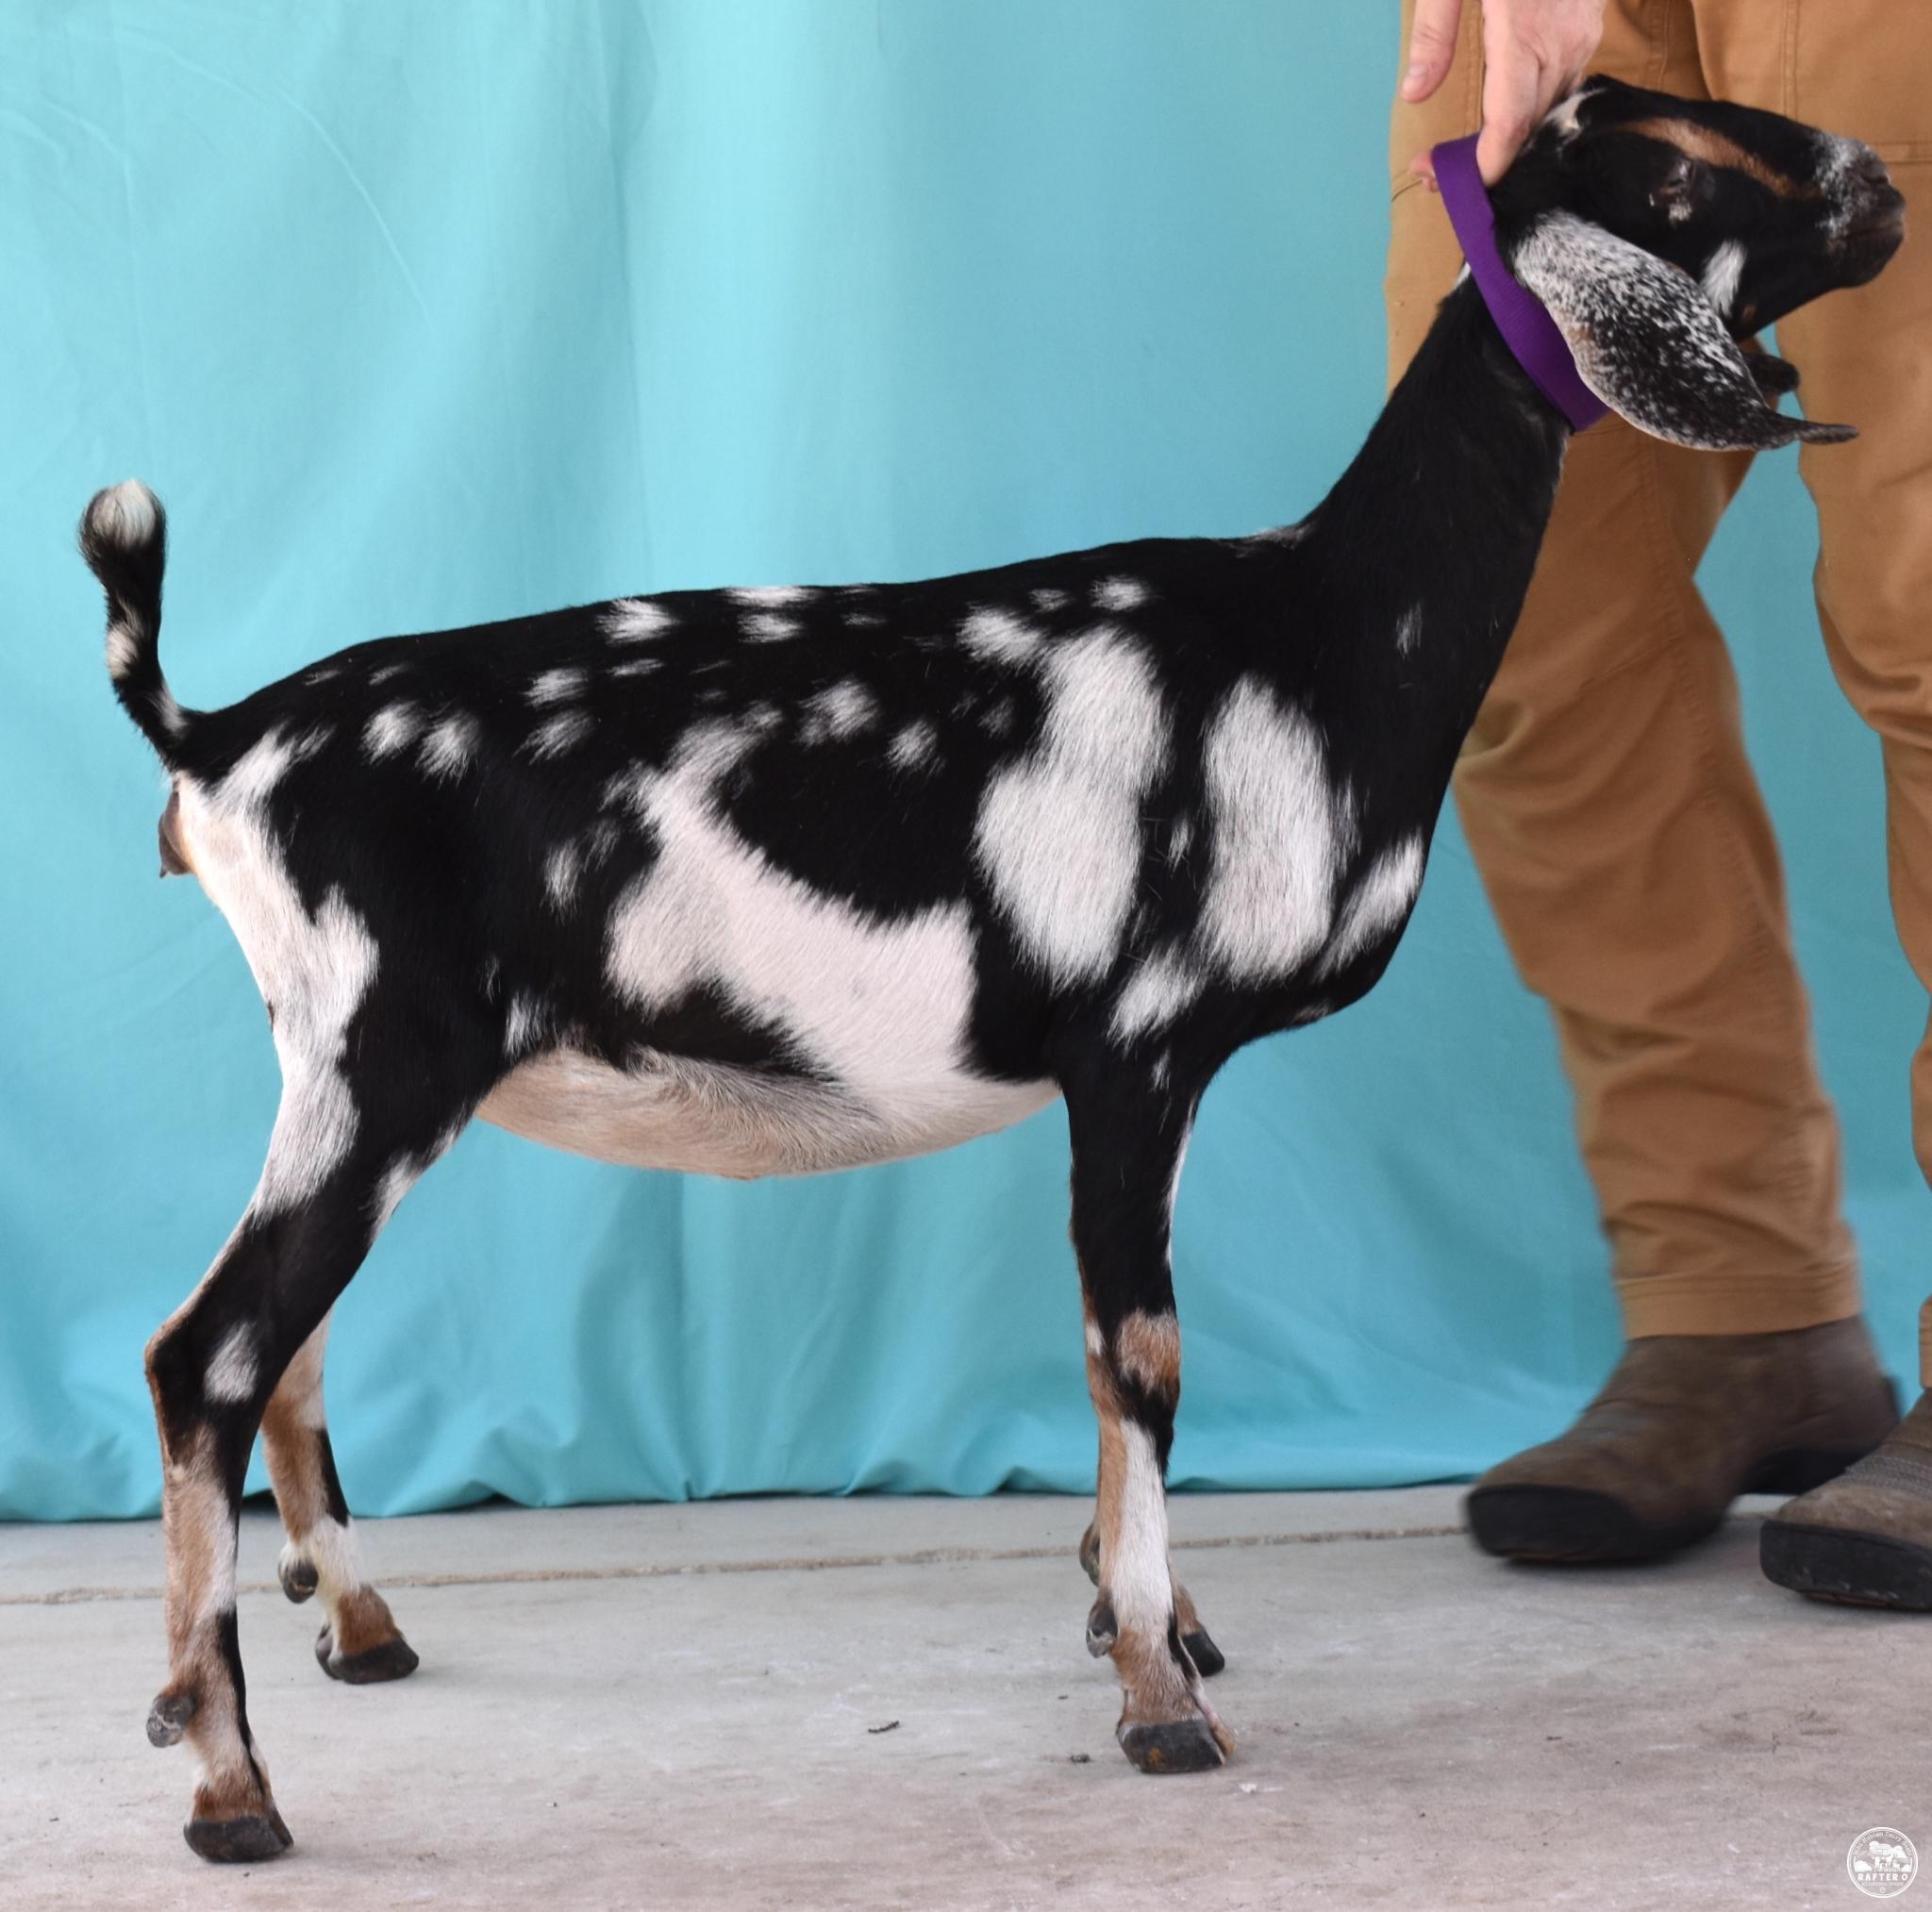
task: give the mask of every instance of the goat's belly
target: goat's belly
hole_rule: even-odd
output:
[[[1058,1093],[1051,1082],[1008,1083],[959,1073],[926,1083],[908,1083],[889,1096],[861,1097],[843,1086],[666,1057],[659,1067],[622,1072],[576,1051],[559,1050],[531,1059],[505,1078],[478,1107],[482,1119],[520,1136],[587,1156],[630,1166],[745,1178],[819,1172],[929,1153],[1006,1127],[1046,1106]]]

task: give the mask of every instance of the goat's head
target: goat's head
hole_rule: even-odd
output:
[[[1498,242],[1515,275],[1544,303],[1568,341],[1586,384],[1640,428],[1674,441],[1713,449],[1853,437],[1852,429],[1777,414],[1775,399],[1796,384],[1796,373],[1777,359],[1740,351],[1737,342],[1824,292],[1870,281],[1890,258],[1904,237],[1904,201],[1871,147],[1768,112],[1720,102],[1692,102],[1596,76],[1551,114],[1494,192]]]

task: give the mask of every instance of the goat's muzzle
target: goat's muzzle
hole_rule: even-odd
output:
[[[1865,152],[1853,173],[1854,188],[1841,242],[1846,258],[1848,285],[1862,285],[1876,276],[1902,245],[1906,228],[1906,199],[1890,179],[1888,169],[1875,153]]]

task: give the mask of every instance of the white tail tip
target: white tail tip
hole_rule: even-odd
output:
[[[99,493],[90,512],[91,529],[106,541],[124,547],[139,546],[152,538],[159,519],[158,503],[151,490],[139,480],[128,480]]]

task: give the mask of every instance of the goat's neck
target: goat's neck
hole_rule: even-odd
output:
[[[1318,510],[1311,526],[1329,614],[1338,624],[1324,664],[1364,707],[1374,707],[1411,766],[1443,780],[1494,676],[1523,604],[1554,502],[1570,432],[1568,424],[1524,373],[1467,277],[1450,295],[1360,452]]]

